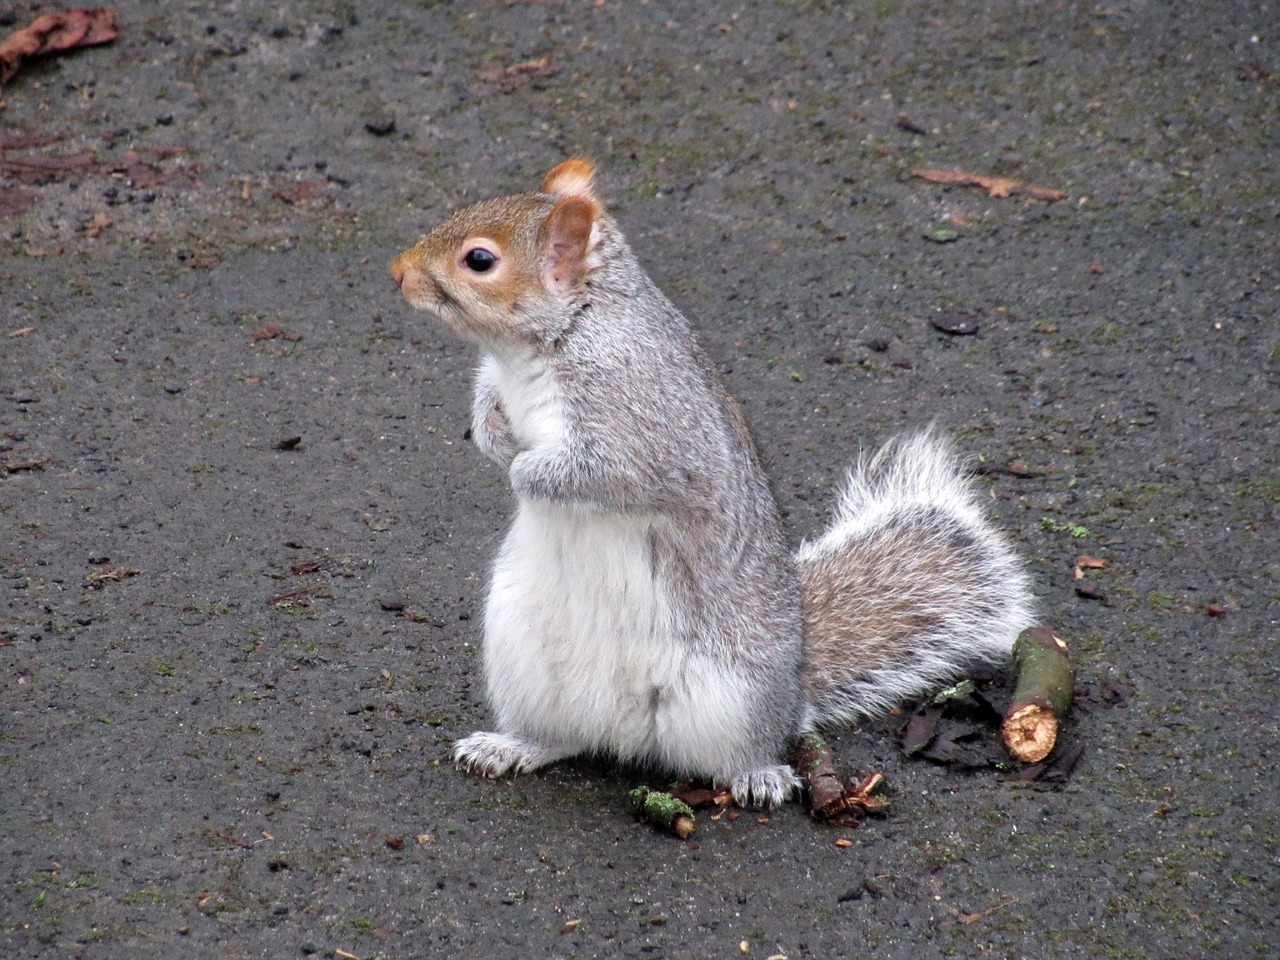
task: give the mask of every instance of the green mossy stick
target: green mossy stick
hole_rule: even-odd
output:
[[[673,834],[684,840],[693,833],[696,827],[696,822],[693,810],[688,804],[675,798],[669,793],[653,790],[647,787],[638,787],[628,793],[629,808],[636,817]]]
[[[1047,627],[1037,627],[1023,631],[1014,643],[1013,656],[1017,679],[1014,695],[1000,728],[1005,746],[1016,759],[1028,763],[1040,762],[1051,752],[1056,742],[1059,726],[1070,710],[1074,684],[1074,672],[1066,644]]]

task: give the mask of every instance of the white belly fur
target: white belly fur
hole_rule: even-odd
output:
[[[485,626],[485,657],[487,678],[500,729],[571,748],[573,752],[604,750],[626,757],[658,756],[658,707],[680,672],[684,653],[674,640],[666,603],[648,568],[650,518],[609,515],[574,506],[524,501],[495,563]]]

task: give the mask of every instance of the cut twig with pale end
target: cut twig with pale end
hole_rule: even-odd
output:
[[[1073,694],[1074,672],[1066,644],[1047,627],[1037,627],[1023,631],[1015,642],[1013,655],[1017,678],[1017,686],[1001,727],[1002,737],[1006,747],[1015,758],[1026,763],[1036,763],[1048,756],[1056,744],[1060,724],[1069,712]]]

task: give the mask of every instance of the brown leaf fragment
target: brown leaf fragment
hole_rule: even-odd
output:
[[[85,46],[107,43],[116,39],[119,33],[114,10],[110,8],[78,8],[59,12],[43,14],[26,27],[12,33],[0,43],[0,84],[7,83],[18,71],[25,60],[32,57],[56,54]]]
[[[166,179],[157,166],[145,161],[133,150],[128,150],[110,166],[111,173],[125,180],[129,187],[144,189],[165,184]]]
[[[1006,466],[991,464],[979,464],[974,467],[974,472],[980,475],[988,476],[1005,476],[1023,479],[1035,478],[1045,476],[1048,471],[1031,467],[1019,461],[1012,461]]]
[[[901,746],[904,753],[910,755],[917,753],[927,747],[937,734],[938,724],[945,709],[943,704],[927,704],[922,706],[911,715],[901,739]]]
[[[670,791],[671,795],[694,809],[698,809],[714,806],[724,806],[733,801],[729,791],[719,790],[713,790],[697,786],[691,783],[673,785]]]
[[[78,154],[49,157],[25,155],[17,156],[6,151],[0,155],[0,173],[23,184],[30,185],[61,181],[78,182],[82,175],[98,170],[97,160],[90,154]]]
[[[1266,83],[1276,78],[1277,74],[1265,68],[1259,63],[1255,61],[1239,68],[1239,75],[1241,80],[1246,81],[1255,81],[1259,83]]]
[[[476,70],[475,79],[480,81],[499,85],[503,93],[510,93],[524,86],[532,84],[536,86],[536,81],[555,76],[561,70],[553,64],[550,56],[543,56],[507,66],[503,66],[500,62],[491,60],[482,62]]]
[[[308,586],[286,591],[273,595],[270,599],[271,604],[281,609],[300,608],[307,608],[311,606],[314,597],[332,597],[331,593],[320,587]]]
[[[309,180],[299,182],[287,189],[274,191],[272,195],[276,198],[296,207],[306,206],[332,199],[326,191],[326,183],[319,181]]]
[[[1101,682],[1100,691],[1100,696],[1103,703],[1110,707],[1119,708],[1127,708],[1131,692],[1122,685],[1105,679]]]
[[[913,134],[921,136],[929,136],[929,131],[920,125],[912,121],[904,115],[901,115],[896,118],[895,125],[900,129]]]
[[[204,831],[205,834],[220,840],[227,842],[245,849],[252,849],[254,846],[254,842],[237,836],[227,830],[218,829],[210,827],[206,827]]]
[[[542,57],[528,60],[510,66],[505,69],[504,73],[509,76],[532,73],[544,72],[550,68],[551,62],[550,56],[544,56]]]
[[[1058,750],[1045,761],[1025,766],[1017,771],[1015,777],[1018,781],[1028,783],[1059,784],[1067,779],[1083,754],[1085,747],[1083,743],[1077,743],[1068,748]]]
[[[0,476],[4,476],[19,472],[42,471],[47,463],[52,462],[51,456],[36,459],[23,461],[13,461],[5,463],[0,463]]]
[[[1225,714],[1247,722],[1251,724],[1260,724],[1266,722],[1272,715],[1258,711],[1243,710],[1229,705],[1222,705],[1221,712]]]
[[[91,587],[108,582],[122,582],[128,578],[141,574],[142,570],[138,568],[119,566],[114,566],[90,572],[86,578]]]
[[[1011,897],[1006,898],[990,907],[980,911],[966,914],[958,914],[955,918],[955,922],[966,925],[970,924],[993,914],[996,912],[1017,902],[1017,898]]]
[[[36,199],[36,192],[19,186],[0,187],[0,217],[7,216],[13,216],[24,212],[32,206]]]
[[[938,311],[930,320],[931,325],[939,331],[955,336],[969,336],[978,333],[980,329],[979,312],[960,308],[955,308]]]
[[[0,138],[0,152],[19,149],[27,149],[46,146],[59,141],[65,138],[63,134],[25,134],[19,133]]]
[[[1105,569],[1108,564],[1107,560],[1086,555],[1081,555],[1076,562],[1074,570],[1074,575],[1077,580],[1083,579],[1085,570],[1094,570]]]
[[[276,325],[268,325],[251,332],[250,343],[256,343],[262,340],[280,339],[289,342],[297,342],[305,339],[303,334],[288,331]]]
[[[960,722],[949,718],[941,725],[938,735],[916,755],[924,759],[961,768],[984,768],[994,766],[1004,758],[1003,752],[986,736],[984,725]]]
[[[993,198],[1001,198],[1016,196],[1048,202],[1054,202],[1064,199],[1067,192],[1029,185],[1010,179],[966,172],[933,168],[920,168],[912,171],[912,175],[936,183],[953,186],[972,186],[980,188]]]
[[[890,805],[887,799],[870,796],[884,784],[886,778],[882,773],[876,772],[867,775],[855,786],[846,790],[846,802],[850,808],[858,808],[869,813],[878,813],[884,811]]]
[[[104,212],[98,212],[85,227],[83,231],[84,235],[92,239],[96,239],[101,235],[102,231],[113,225],[111,220]]]

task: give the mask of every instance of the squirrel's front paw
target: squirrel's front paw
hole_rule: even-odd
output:
[[[736,776],[730,782],[729,787],[734,799],[739,805],[751,807],[773,807],[785,802],[794,792],[802,786],[802,782],[789,765],[777,765],[756,770]]]
[[[557,754],[534,742],[501,733],[478,732],[455,742],[453,752],[453,759],[458,766],[470,772],[496,779],[508,773],[523,773],[535,770],[559,758]]]
[[[512,461],[520,451],[508,418],[500,403],[496,403],[486,411],[482,410],[475,411],[472,427],[472,438],[480,452],[503,467],[509,467]]]

